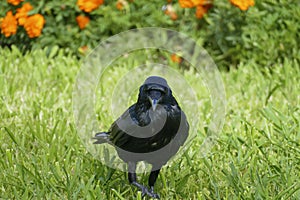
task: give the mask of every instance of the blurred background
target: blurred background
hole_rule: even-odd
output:
[[[219,67],[227,69],[235,67],[242,62],[252,61],[264,67],[270,67],[276,63],[281,63],[288,58],[299,60],[300,16],[300,2],[293,0],[249,0],[178,0],[154,0],[150,2],[142,0],[137,1],[131,0],[68,0],[64,1],[50,0],[33,1],[27,0],[2,0],[0,4],[0,17],[2,22],[0,38],[0,47],[9,49],[13,45],[23,52],[33,49],[46,48],[50,52],[52,48],[62,48],[79,56],[85,55],[102,41],[111,36],[127,30],[143,27],[163,27],[178,31],[194,38],[199,45],[203,46],[214,59]],[[18,23],[13,20],[5,27],[5,22],[9,11]],[[29,36],[30,30],[37,33]],[[30,22],[34,23],[36,27],[31,27]],[[43,18],[37,24],[38,17]],[[8,28],[14,29],[9,34]]]
[[[194,128],[196,137],[192,139],[189,148],[170,164],[162,169],[155,187],[162,199],[285,199],[300,200],[300,52],[300,0],[294,0],[93,0],[0,0],[0,188],[0,199],[143,199],[136,189],[129,185],[125,173],[106,166],[88,152],[78,134],[73,113],[73,93],[78,74],[86,58],[100,42],[123,31],[144,27],[163,27],[185,34],[194,40],[209,53],[219,68],[226,94],[225,124],[219,136],[209,150],[209,155],[203,157],[199,150],[202,146],[203,140],[209,136],[208,127],[212,117],[212,102],[209,89],[202,82],[203,77],[181,56],[180,51],[176,54],[154,49],[136,51],[125,54],[116,59],[105,72],[95,91],[95,110],[99,130],[107,130],[115,118],[111,113],[112,103],[125,98],[124,107],[135,102],[139,86],[130,83],[134,80],[129,71],[135,68],[139,71],[134,79],[142,79],[143,72],[159,66],[165,66],[175,71],[193,90],[197,99],[187,98],[186,93],[176,92],[175,96],[184,104],[182,108],[192,107],[187,112],[190,118],[196,117]],[[119,99],[113,96],[115,90],[123,92],[126,85],[122,81],[135,90]],[[184,86],[177,81],[174,74],[172,84],[174,88]],[[139,180],[146,185],[148,176],[140,173]],[[127,83],[124,77],[131,78]],[[153,66],[154,62],[162,65]]]

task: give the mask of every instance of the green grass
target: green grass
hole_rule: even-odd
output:
[[[300,89],[300,67],[298,63],[287,59],[283,64],[276,64],[269,70],[255,64],[250,61],[229,72],[222,72],[227,98],[227,110],[225,126],[209,156],[204,159],[198,151],[205,133],[205,127],[209,121],[210,101],[202,86],[195,89],[204,92],[200,104],[201,119],[197,131],[199,136],[184,155],[162,170],[155,187],[163,199],[300,199]],[[125,173],[105,166],[86,151],[77,134],[73,120],[72,105],[72,88],[81,63],[71,56],[63,56],[61,49],[47,57],[45,51],[34,51],[23,56],[15,49],[11,51],[0,49],[0,139],[1,143],[0,178],[0,199],[142,199],[136,189],[128,185]],[[99,123],[104,127],[108,127],[113,119],[106,116],[99,102]],[[185,72],[185,76],[192,86],[197,86],[197,77],[191,72]],[[112,73],[118,78],[129,66],[124,64],[113,69]],[[148,174],[140,174],[139,178],[146,184]],[[102,88],[111,88],[107,83]],[[56,53],[59,54],[54,58],[50,57]],[[104,97],[103,103],[110,100]]]

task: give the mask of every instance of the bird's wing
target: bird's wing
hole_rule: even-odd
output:
[[[177,120],[181,119],[179,120],[181,121],[176,121],[181,124],[179,125],[177,131],[176,129],[176,134],[172,140],[170,141],[169,148],[169,152],[168,154],[169,158],[177,153],[180,147],[183,146],[183,145],[187,139],[189,132],[189,126],[185,113],[180,109],[175,111],[176,114],[172,115],[177,118]]]
[[[127,133],[125,132],[129,132],[134,129],[137,125],[137,121],[134,117],[130,115],[130,111],[134,109],[135,108],[135,104],[134,104],[119,117],[111,126],[110,131],[109,129],[110,135],[110,141],[117,146],[121,148],[128,142],[131,136]]]
[[[189,133],[189,125],[185,114],[182,110],[181,113],[181,123],[179,127],[178,134],[179,134],[179,138],[178,142],[180,145],[181,146],[183,145],[187,138]]]
[[[184,143],[188,136],[189,130],[189,125],[185,114],[180,108],[178,105],[168,106],[168,118],[170,121],[168,124],[167,130],[164,131],[168,132],[172,132],[173,136],[172,138],[176,138],[176,143],[180,145],[180,147]],[[176,126],[173,125],[177,124],[176,125]]]

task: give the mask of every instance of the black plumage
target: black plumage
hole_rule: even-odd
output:
[[[139,94],[137,102],[130,107],[112,124],[108,132],[97,133],[94,138],[96,140],[95,144],[100,144],[106,142],[115,147],[119,156],[124,162],[128,163],[128,178],[130,183],[141,189],[143,194],[146,194],[153,198],[160,198],[153,190],[155,182],[161,168],[171,157],[177,153],[179,149],[184,143],[188,137],[189,127],[186,117],[172,94],[172,92],[165,79],[157,76],[152,76],[147,78],[143,85],[139,88]],[[150,189],[137,182],[135,173],[136,165],[138,161],[146,161],[152,165],[152,170],[150,174],[148,182]]]

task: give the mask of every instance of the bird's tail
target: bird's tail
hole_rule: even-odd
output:
[[[96,141],[92,144],[96,144],[109,143],[109,133],[107,132],[98,132],[100,133],[96,133],[96,135],[91,139],[95,139]]]

